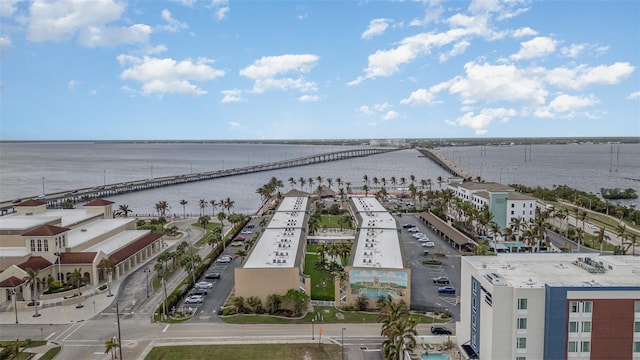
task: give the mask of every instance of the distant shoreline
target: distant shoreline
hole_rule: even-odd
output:
[[[567,144],[629,144],[640,143],[640,137],[534,137],[530,138],[516,137],[514,138],[428,138],[423,139],[411,138],[396,138],[386,139],[382,138],[360,139],[284,139],[262,140],[257,139],[203,140],[166,140],[160,139],[146,140],[142,139],[134,140],[15,140],[0,140],[0,144],[5,143],[72,143],[121,144],[174,144],[178,143],[193,144],[256,144],[301,145],[334,145],[348,146],[369,145],[370,141],[380,141],[387,140],[395,142],[404,141],[406,146],[431,147],[458,146],[485,146],[532,145],[554,144],[558,145]],[[375,146],[392,146],[394,145],[380,144]]]

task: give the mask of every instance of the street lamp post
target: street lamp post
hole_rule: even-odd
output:
[[[152,271],[148,268],[145,268],[144,271],[146,275],[146,297],[149,298],[149,273]]]
[[[189,226],[186,231],[187,231],[188,242],[190,251],[190,260],[191,274],[193,286],[195,287],[195,279],[194,258],[194,254],[192,245],[190,239],[191,228]],[[205,231],[206,233],[206,228]]]
[[[344,331],[347,329],[343,327],[341,330],[341,356],[342,360],[344,360]]]
[[[314,333],[315,335],[314,325],[315,321],[312,317],[311,321],[312,327],[312,340],[315,340],[315,336]]]

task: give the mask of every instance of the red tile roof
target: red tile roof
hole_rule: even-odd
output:
[[[98,252],[65,252],[60,254],[60,264],[92,264]],[[59,262],[56,260],[56,264]]]
[[[37,271],[44,269],[52,265],[52,263],[40,256],[31,256],[26,262],[16,265],[23,270],[26,270],[27,268],[31,268],[32,270]]]
[[[56,226],[46,224],[48,225],[43,225],[32,230],[22,234],[22,236],[54,236],[59,234],[70,230],[69,228]]]
[[[48,204],[46,203],[48,202],[44,201],[34,199],[31,199],[20,202],[20,203],[15,205],[15,207],[24,207],[31,206],[29,207],[35,206],[39,206]]]
[[[89,202],[83,206],[104,206],[109,205],[114,203],[114,202],[100,198]]]
[[[14,288],[23,283],[24,281],[14,276],[12,276],[0,282],[0,288]]]
[[[144,248],[160,238],[165,234],[158,232],[152,232],[137,240],[118,250],[110,256],[114,264],[118,264],[124,260],[125,260]]]

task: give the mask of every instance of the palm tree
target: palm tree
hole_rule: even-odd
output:
[[[304,186],[306,183],[306,179],[304,177],[300,177],[298,180],[298,181],[300,185],[300,190],[302,191]]]
[[[324,181],[326,181],[327,185],[329,188],[330,190],[333,184],[333,180],[332,178],[328,178]]]
[[[209,215],[203,215],[198,218],[198,222],[206,232],[207,229],[207,225],[210,223],[211,217],[210,219]]]
[[[127,218],[129,213],[130,213],[133,211],[129,209],[128,205],[124,204],[121,205],[119,205],[119,208],[117,212],[118,214],[119,215],[125,218]]]
[[[322,256],[315,260],[313,264],[314,265],[314,269],[320,272],[320,283],[317,287],[325,287],[324,276],[324,274],[327,268],[328,264],[328,263],[327,259],[323,256]]]
[[[235,255],[241,259],[241,265],[248,254],[246,250],[242,249],[239,249],[236,253]]]
[[[213,199],[208,202],[211,204],[212,210],[212,217],[215,216],[215,210],[217,206],[218,202],[217,204],[216,200]]]
[[[316,179],[318,182],[319,187],[323,186],[322,185],[323,180],[322,176],[318,175],[316,178]]]
[[[295,178],[291,177],[288,180],[289,184],[291,185],[291,189],[293,189],[295,184],[297,183],[295,182],[297,182]]]
[[[282,296],[278,294],[271,294],[267,296],[267,310],[270,314],[274,314],[279,310],[282,303]]]
[[[227,210],[227,215],[229,215],[232,208],[233,209],[235,204],[235,201],[231,200],[231,198],[227,197],[224,201],[224,203],[223,208]]]
[[[114,338],[112,337],[105,341],[104,346],[105,344],[105,354],[110,352],[111,354],[111,358],[114,359],[114,350],[120,346]]]
[[[364,174],[366,175],[363,175],[363,181],[365,185],[368,185],[369,183],[369,179],[368,175]]]
[[[102,258],[98,265],[98,268],[104,271],[106,271],[107,277],[107,281],[108,295],[106,296],[110,297],[113,296],[110,289],[111,281],[112,274],[114,269],[114,264],[110,257],[106,257],[108,258]]]
[[[314,179],[311,177],[310,176],[307,180],[309,187],[309,191],[311,194],[312,190],[314,183]]]
[[[404,358],[403,355],[405,350],[411,351],[415,348],[417,332],[415,328],[418,323],[410,316],[405,301],[393,302],[388,298],[384,298],[378,300],[378,305],[382,310],[378,316],[378,322],[382,322],[381,335],[385,337],[383,343],[383,352],[385,359],[400,360]]]
[[[83,306],[81,303],[81,298],[80,289],[83,284],[83,278],[82,273],[80,268],[75,268],[77,269],[74,269],[70,276],[70,283],[75,284],[77,289],[78,305],[76,305],[76,308],[82,308]]]
[[[606,229],[605,231],[604,227],[600,227],[594,234],[600,243],[600,251],[602,251],[602,249],[604,246],[604,240],[611,240],[611,238],[606,233]]]
[[[234,296],[231,300],[231,304],[233,309],[238,313],[240,313],[244,311],[244,298],[240,296]]]
[[[164,217],[166,216],[166,212],[169,208],[168,202],[163,200],[155,204],[156,211],[158,212],[159,216]]]
[[[579,228],[578,228],[576,232],[576,238],[578,246],[577,251],[580,252],[581,250],[581,244],[584,240],[585,236],[583,229]]]
[[[204,210],[208,205],[207,201],[203,199],[200,199],[199,202],[200,214],[201,216],[204,215]]]
[[[183,218],[186,218],[186,206],[188,203],[188,201],[184,199],[183,199],[179,201],[179,204],[183,206]]]
[[[34,317],[39,317],[40,315],[38,312],[37,294],[38,288],[37,290],[38,278],[39,270],[34,270],[31,268],[26,268],[25,271],[28,275],[22,279],[27,282],[27,284],[31,289],[31,295],[32,301],[34,305],[35,311]]]

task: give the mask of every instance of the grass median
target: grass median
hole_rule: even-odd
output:
[[[332,345],[312,343],[306,343],[302,344],[252,344],[230,345],[200,345],[178,346],[162,346],[153,348],[145,359],[148,360],[177,360],[188,359],[192,360],[207,359],[225,359],[244,360],[267,359],[292,359],[325,360],[337,359],[340,355],[341,349],[339,345]]]

